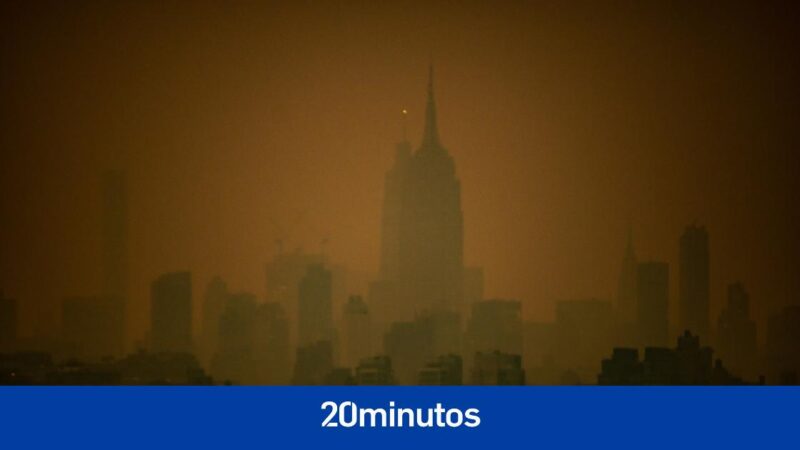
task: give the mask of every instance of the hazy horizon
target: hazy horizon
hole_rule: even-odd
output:
[[[798,193],[798,108],[797,7],[714,4],[626,5],[612,10],[593,3],[565,5],[512,3],[273,4],[156,3],[64,4],[3,4],[0,56],[3,93],[0,174],[0,289],[20,302],[22,335],[59,333],[59,304],[66,296],[98,294],[101,283],[101,172],[110,168],[126,170],[130,200],[130,283],[128,343],[141,339],[148,325],[150,282],[165,271],[192,271],[196,319],[207,282],[219,274],[233,290],[264,296],[264,265],[275,255],[280,226],[289,228],[303,215],[284,247],[317,251],[327,237],[326,255],[356,271],[374,274],[378,266],[383,179],[402,135],[401,110],[408,109],[407,134],[415,149],[422,133],[428,63],[434,62],[440,138],[454,158],[462,192],[465,264],[485,268],[486,298],[520,299],[527,320],[552,320],[555,300],[582,298],[614,299],[629,223],[638,259],[669,262],[671,307],[677,303],[678,238],[686,225],[697,223],[709,229],[711,256],[711,323],[725,302],[727,284],[740,280],[748,289],[761,340],[765,316],[798,299],[800,254]]]

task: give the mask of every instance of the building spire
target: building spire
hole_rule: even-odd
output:
[[[425,127],[422,142],[422,147],[440,147],[438,132],[436,112],[436,108],[433,89],[433,80],[434,76],[433,68],[433,64],[430,64],[429,69],[428,92],[426,110]]]

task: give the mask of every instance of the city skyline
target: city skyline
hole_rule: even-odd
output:
[[[482,268],[483,299],[519,300],[524,322],[547,322],[559,319],[559,302],[580,299],[621,300],[627,236],[639,262],[666,262],[668,276],[641,276],[660,280],[652,295],[660,302],[666,290],[669,329],[658,345],[669,345],[685,325],[703,334],[716,327],[721,312],[731,309],[729,284],[743,283],[762,344],[768,316],[797,301],[798,211],[793,196],[797,183],[792,171],[798,137],[788,119],[793,97],[770,94],[779,85],[788,92],[794,60],[782,60],[781,34],[764,37],[735,52],[718,52],[744,40],[710,17],[739,31],[751,10],[677,7],[684,21],[662,17],[660,6],[602,16],[588,31],[573,29],[589,6],[556,12],[542,7],[468,5],[467,11],[488,13],[484,20],[456,14],[439,29],[420,11],[404,13],[390,6],[376,9],[377,18],[357,16],[354,31],[343,34],[341,23],[302,8],[200,7],[172,31],[121,29],[117,46],[94,43],[94,34],[120,23],[157,25],[164,18],[144,6],[124,5],[80,11],[67,8],[61,18],[37,19],[32,8],[9,7],[21,21],[7,30],[34,59],[23,60],[23,50],[3,50],[12,64],[8,79],[20,86],[5,109],[4,153],[0,281],[5,296],[18,300],[21,336],[59,336],[62,301],[126,293],[126,348],[133,349],[150,338],[150,285],[161,275],[187,270],[194,339],[199,336],[204,292],[213,277],[220,276],[232,293],[250,293],[260,302],[269,296],[269,265],[299,247],[325,261],[334,273],[332,308],[336,322],[349,295],[370,296],[369,283],[388,270],[380,254],[383,175],[391,167],[395,143],[423,136],[409,148],[439,143],[435,113],[431,130],[432,76],[423,69],[435,61],[440,133],[453,155],[463,221],[463,268]],[[32,34],[49,24],[53,33],[83,22],[95,23],[59,43],[37,44]],[[540,13],[569,19],[567,26],[531,31],[523,25]],[[108,169],[124,172],[122,195],[112,182],[103,195],[99,177]],[[398,43],[390,38],[414,17],[427,25]],[[377,34],[390,49],[370,60],[378,44],[357,42],[360,35]],[[295,293],[280,299],[295,337]],[[167,48],[129,43],[130,35],[150,39],[169,37]],[[278,18],[306,18],[303,40]],[[704,226],[700,247],[683,243],[682,233]],[[493,52],[519,33],[524,38],[516,53]],[[779,14],[759,10],[761,21],[785,31]],[[130,236],[117,254],[107,246],[123,229]],[[472,42],[475,58],[448,35],[448,31]],[[765,63],[757,69],[743,66],[756,50]],[[498,25],[507,27],[468,33],[471,24]],[[209,39],[200,38],[202,23],[217,24]],[[535,37],[570,35],[543,47]],[[59,79],[42,70],[60,64],[65,76]],[[684,304],[701,305],[700,312],[686,317]],[[137,49],[129,59],[119,59],[121,48]],[[336,286],[337,271],[349,276],[344,286]],[[699,265],[685,273],[684,255]],[[633,31],[643,36],[639,43],[624,40]],[[333,43],[325,43],[326,31],[335,30]],[[115,210],[125,217],[124,226],[114,220]],[[642,22],[653,26],[645,31],[632,26]],[[428,76],[428,97],[420,100]],[[124,207],[108,206],[123,197]],[[667,64],[670,55],[682,64]],[[642,60],[649,50],[658,56]]]

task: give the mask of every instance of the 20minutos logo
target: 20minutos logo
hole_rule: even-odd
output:
[[[463,426],[471,428],[479,426],[481,422],[478,409],[470,408],[463,412],[457,408],[445,409],[440,402],[433,408],[395,408],[395,401],[389,401],[389,408],[363,408],[351,401],[346,401],[339,403],[327,401],[321,404],[321,409],[330,411],[322,423],[322,427],[378,427],[382,428],[409,427],[420,427],[457,428]]]

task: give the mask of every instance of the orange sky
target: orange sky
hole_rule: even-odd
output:
[[[23,333],[52,332],[58,327],[57,305],[62,297],[99,291],[99,172],[108,167],[125,167],[129,174],[131,202],[131,336],[139,339],[146,328],[150,281],[166,270],[191,269],[197,300],[213,274],[221,274],[234,289],[263,294],[263,265],[275,253],[276,221],[288,226],[300,210],[304,218],[290,236],[293,243],[317,251],[322,236],[329,236],[328,254],[360,272],[377,269],[382,182],[400,134],[400,109],[409,109],[408,135],[417,145],[422,125],[428,62],[434,59],[441,140],[454,156],[462,184],[466,263],[485,267],[487,296],[522,299],[528,319],[550,319],[555,299],[614,295],[628,221],[632,223],[638,257],[670,261],[673,299],[676,295],[678,236],[692,220],[708,226],[711,242],[713,319],[724,300],[726,283],[741,279],[749,289],[758,319],[797,297],[800,254],[798,193],[798,94],[797,9],[765,5],[744,7],[721,3],[648,6],[635,2],[610,5],[551,2],[375,2],[258,4],[182,2],[113,2],[102,5],[0,5],[2,116],[0,127],[0,287],[22,303]]]

